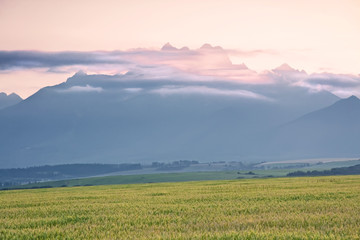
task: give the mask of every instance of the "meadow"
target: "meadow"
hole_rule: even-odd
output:
[[[0,239],[360,239],[360,176],[333,176],[323,177],[252,179],[222,180],[164,183],[158,183],[77,187],[0,191]]]

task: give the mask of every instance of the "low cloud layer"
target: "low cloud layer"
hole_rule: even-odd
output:
[[[352,95],[356,95],[360,98],[360,76],[340,74],[324,73],[317,73],[315,74],[307,75],[295,82],[294,85],[300,86],[308,88],[312,91],[328,91],[340,97],[347,97]]]
[[[360,77],[353,76],[349,75],[339,74],[323,73],[321,74],[313,74],[309,76],[306,80],[309,84],[316,85],[323,85],[332,87],[337,88],[335,87],[350,88],[359,87],[360,85]]]
[[[224,89],[212,88],[205,86],[164,86],[164,87],[152,90],[151,93],[156,93],[162,95],[170,95],[179,94],[183,95],[192,94],[215,95],[233,97],[247,98],[254,99],[269,101],[272,101],[272,99],[266,97],[247,90],[232,90]]]
[[[66,92],[64,93],[68,92],[72,93],[77,92],[102,92],[103,90],[103,88],[99,87],[95,87],[88,85],[84,86],[73,86],[67,89],[59,91],[62,92]]]

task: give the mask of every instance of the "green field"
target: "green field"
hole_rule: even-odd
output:
[[[261,178],[284,177],[289,173],[299,171],[318,171],[329,170],[333,168],[348,167],[360,164],[360,160],[353,160],[331,161],[334,159],[326,159],[321,163],[316,159],[303,160],[298,162],[290,161],[283,163],[273,162],[263,163],[258,166],[266,164],[266,168],[250,167],[243,169],[236,163],[204,163],[191,165],[183,169],[171,170],[163,172],[154,167],[146,167],[141,169],[103,173],[103,175],[94,175],[76,176],[76,171],[84,172],[83,166],[66,166],[66,169],[71,169],[73,176],[68,176],[63,172],[63,180],[55,180],[48,176],[57,175],[63,166],[59,169],[42,169],[39,167],[28,172],[24,169],[15,169],[25,171],[20,171],[16,174],[10,174],[5,172],[3,176],[0,174],[0,179],[3,177],[2,182],[0,181],[0,189],[18,189],[60,187],[85,186],[122,184],[143,183],[176,182],[212,180],[230,180],[246,178]],[[32,174],[38,175],[38,178],[32,177]],[[298,166],[299,163],[307,166]],[[45,173],[46,177],[40,177]],[[6,174],[9,174],[7,179]]]
[[[259,178],[280,177],[284,177],[288,173],[294,171],[293,169],[271,169],[269,170],[254,170],[250,172],[254,173],[248,175],[249,171],[224,171],[202,172],[189,172],[167,173],[144,174],[132,175],[121,175],[97,177],[84,178],[42,182],[23,185],[12,186],[10,189],[46,188],[53,187],[66,187],[83,186],[104,185],[123,184],[146,183],[176,182],[196,181],[213,180],[230,180],[248,178]]]
[[[0,239],[172,239],[341,239],[360,239],[360,176],[337,176],[331,177],[253,179],[225,180],[172,183],[163,183],[77,187],[0,191]]]

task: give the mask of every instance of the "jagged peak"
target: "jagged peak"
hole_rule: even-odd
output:
[[[360,102],[360,100],[357,96],[353,95],[349,97],[342,100],[349,101],[353,101]]]
[[[0,92],[0,96],[2,97],[13,98],[17,98],[22,99],[18,94],[14,93],[8,94],[4,92]]]
[[[170,51],[179,50],[173,46],[168,42],[160,49],[163,51]]]
[[[238,65],[242,67],[241,68],[245,69],[249,69],[247,65],[245,63],[242,63]]]
[[[183,47],[179,50],[184,51],[189,51],[190,49],[186,46]]]
[[[335,106],[343,108],[349,108],[360,107],[360,99],[354,95],[350,96],[351,97],[341,99],[334,104],[333,106]]]
[[[73,76],[86,76],[87,74],[85,71],[81,70],[77,71]]]
[[[223,48],[219,46],[214,46],[214,47],[210,44],[208,43],[203,44],[200,48],[200,50],[223,50]]]
[[[293,71],[296,70],[289,65],[290,64],[284,63],[283,63],[283,64],[275,68],[274,70],[281,71]]]
[[[212,49],[213,48],[210,44],[206,43],[204,44],[199,48],[202,49]]]
[[[22,99],[19,95],[15,93],[12,93],[7,96],[10,97],[18,98]]]

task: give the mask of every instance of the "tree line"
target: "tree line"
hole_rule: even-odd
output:
[[[307,171],[298,171],[292,172],[287,174],[287,176],[293,177],[298,176],[323,176],[342,175],[355,175],[360,174],[360,164],[348,167],[333,168],[329,170],[317,171],[319,170]]]

